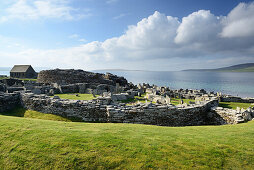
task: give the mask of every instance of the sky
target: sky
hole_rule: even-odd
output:
[[[0,67],[10,67],[16,64],[30,64],[35,67],[62,68],[69,68],[89,70],[112,69],[145,70],[168,71],[203,68],[215,68],[244,63],[254,62],[254,1],[223,0],[9,0],[0,2]]]

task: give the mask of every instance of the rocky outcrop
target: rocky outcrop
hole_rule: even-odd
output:
[[[119,77],[115,75],[108,73],[109,74],[104,74],[89,72],[81,70],[67,69],[64,70],[60,69],[56,69],[52,70],[47,70],[41,71],[38,75],[38,77],[37,82],[41,83],[45,83],[52,84],[50,83],[66,84],[85,83],[94,83],[101,84],[116,85],[116,83],[118,83],[122,86],[124,86],[128,84],[127,80],[123,77]]]

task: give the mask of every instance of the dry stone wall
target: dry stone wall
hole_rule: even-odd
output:
[[[17,93],[0,93],[0,113],[8,111],[13,109],[19,106],[20,106],[20,95]]]
[[[248,103],[254,103],[254,98],[244,98],[233,96],[222,96],[220,100],[223,102],[233,102]]]
[[[86,122],[102,122],[125,123],[148,124],[166,126],[182,126],[205,125],[211,125],[234,124],[246,122],[252,120],[254,117],[254,108],[249,108],[245,110],[239,108],[236,110],[218,107],[218,100],[212,97],[210,101],[203,101],[203,103],[190,105],[181,105],[175,106],[168,104],[167,105],[147,103],[140,103],[135,105],[129,106],[122,103],[117,104],[112,102],[111,97],[100,97],[96,99],[88,101],[72,100],[62,100],[57,98],[44,95],[37,95],[33,93],[0,93],[0,113],[11,110],[19,106],[44,113],[48,113],[58,115],[64,117],[77,119]]]
[[[183,106],[176,107],[171,105],[161,105],[148,103],[144,104],[140,104],[133,106],[127,106],[124,104],[111,104],[111,98],[100,98],[89,101],[69,100],[64,100],[51,98],[45,95],[36,95],[31,93],[29,94],[21,94],[22,103],[25,108],[45,113],[49,113],[59,115],[65,117],[73,117],[81,119],[86,122],[105,122],[128,123],[132,123],[147,124],[169,126],[179,126],[198,125],[202,125],[209,124],[207,118],[207,114],[211,107],[218,105],[218,100],[215,99],[200,105],[183,107]]]
[[[232,109],[225,108],[219,107],[215,107],[213,108],[212,108],[210,113],[208,114],[211,114],[210,118],[216,119],[217,124],[236,124],[250,121],[251,120],[254,118],[254,108],[243,109],[237,108],[236,110]]]

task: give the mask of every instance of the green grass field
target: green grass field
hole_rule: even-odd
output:
[[[244,103],[230,102],[220,102],[219,105],[221,107],[233,109],[236,109],[238,107],[246,109],[249,107],[254,107],[254,105],[252,105],[249,103]]]
[[[254,122],[236,125],[214,126],[186,127],[163,127],[146,125],[91,123],[63,122],[6,116],[0,115],[0,169],[148,169],[152,168],[157,169],[250,169],[254,167],[254,132]]]
[[[91,94],[86,94],[74,93],[72,94],[57,94],[54,96],[58,96],[62,99],[66,99],[77,100],[91,100],[96,98]],[[78,94],[78,96],[75,95]],[[98,97],[98,95],[95,96]]]
[[[33,118],[46,120],[63,121],[67,122],[71,122],[72,120],[65,118],[63,118],[63,117],[51,114],[47,114],[38,112],[37,111],[27,110],[23,108],[17,108],[7,112],[1,113],[0,114],[0,115],[11,116],[27,118]]]

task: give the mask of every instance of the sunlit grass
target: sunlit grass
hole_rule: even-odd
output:
[[[25,78],[13,78],[16,79],[26,81],[37,81],[37,79],[33,79]],[[10,77],[0,77],[0,80],[12,78]]]
[[[91,100],[96,98],[97,97],[99,96],[97,94],[95,98],[93,95],[94,94],[88,94],[74,93],[70,93],[68,94],[56,94],[57,97],[58,95],[61,99],[65,99],[78,100]]]
[[[238,107],[246,109],[249,107],[254,107],[254,105],[251,105],[251,103],[245,103],[231,102],[220,102],[219,105],[221,107],[233,109],[236,109]]]
[[[144,125],[101,123],[83,123],[63,122],[34,119],[30,119],[7,116],[0,116],[0,169],[152,169],[237,169],[253,169],[254,165],[254,150],[252,146],[254,145],[254,122],[236,125],[216,126],[184,127],[164,127]]]

